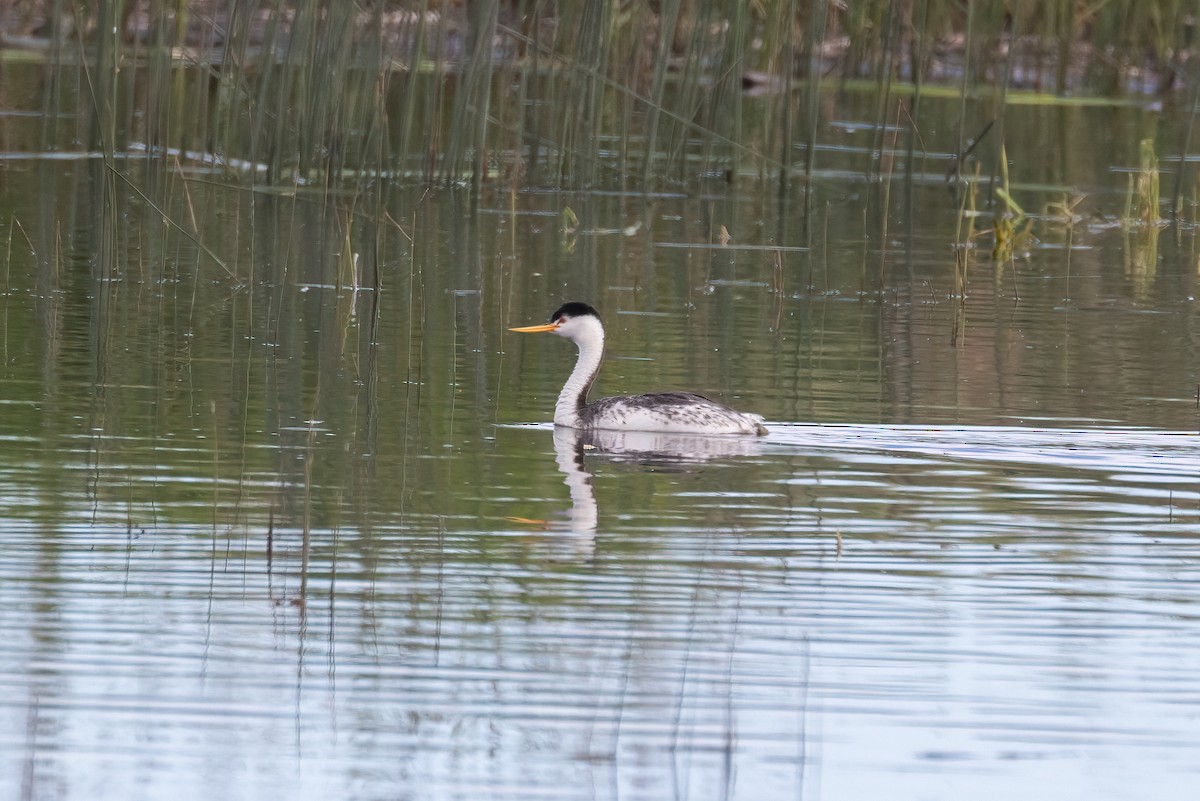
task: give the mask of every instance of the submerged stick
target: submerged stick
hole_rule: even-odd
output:
[[[106,168],[144,201],[150,207],[160,215],[164,222],[177,230],[194,244],[215,262],[234,281],[240,283],[237,277],[222,260],[194,235],[174,220],[152,200],[106,159],[104,163]]]

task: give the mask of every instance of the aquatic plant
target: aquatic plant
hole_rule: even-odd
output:
[[[1159,236],[1162,227],[1168,223],[1160,215],[1160,185],[1159,166],[1153,138],[1146,138],[1141,141],[1139,147],[1139,167],[1137,172],[1129,175],[1123,223],[1126,231],[1126,274],[1130,277],[1139,296],[1146,295],[1157,272]]]
[[[784,189],[800,172],[806,184],[813,181],[821,120],[817,100],[825,81],[867,78],[878,91],[876,152],[898,85],[915,94],[909,113],[918,120],[923,87],[959,80],[965,99],[980,86],[993,85],[1000,144],[1009,88],[1078,93],[1090,85],[1109,92],[1160,91],[1184,84],[1178,66],[1195,57],[1194,23],[1181,16],[1177,0],[1140,3],[945,4],[881,0],[839,5],[825,0],[757,0],[753,3],[676,0],[593,3],[582,0],[453,3],[439,0],[331,4],[308,0],[263,4],[107,0],[92,5],[48,0],[23,4],[8,41],[39,49],[49,63],[83,65],[87,113],[79,122],[92,146],[116,153],[137,142],[153,153],[207,159],[236,175],[264,176],[272,184],[334,181],[360,184],[382,178],[482,185],[494,181],[571,186],[632,185],[651,188],[665,181],[772,175]],[[747,92],[771,95],[762,112],[746,114]],[[67,131],[48,130],[60,142]]]

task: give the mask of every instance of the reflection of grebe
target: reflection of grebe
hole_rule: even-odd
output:
[[[700,465],[714,460],[758,455],[762,452],[763,441],[755,437],[718,437],[695,434],[683,434],[666,432],[619,431],[594,430],[576,433],[578,445],[585,451],[617,461],[631,461],[646,465],[679,466]]]
[[[570,492],[569,530],[580,534],[594,532],[598,524],[599,509],[585,462],[585,454],[593,454],[650,468],[687,469],[716,459],[756,455],[762,452],[763,441],[757,438],[741,437],[720,437],[656,432],[591,430],[583,431],[558,426],[552,433],[557,465]]]
[[[599,371],[604,349],[604,330],[596,310],[587,304],[572,302],[562,306],[552,314],[548,324],[509,329],[526,333],[551,332],[572,340],[579,351],[576,365],[558,397],[554,418],[555,425],[578,429],[644,431],[699,434],[767,434],[761,416],[741,413],[699,395],[682,392],[672,392],[603,398],[587,404],[587,394]]]

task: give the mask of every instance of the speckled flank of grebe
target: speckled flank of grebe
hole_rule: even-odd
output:
[[[509,330],[526,333],[553,333],[570,339],[578,347],[578,359],[556,402],[554,420],[556,425],[579,429],[622,430],[703,434],[740,434],[765,435],[767,431],[759,415],[742,413],[699,395],[683,392],[670,392],[603,398],[588,404],[587,395],[599,371],[603,355],[605,336],[603,326],[595,309],[584,303],[570,301],[553,313],[548,324],[513,328]]]

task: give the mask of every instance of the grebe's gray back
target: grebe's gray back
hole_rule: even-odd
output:
[[[569,302],[552,313],[549,324],[512,328],[508,330],[525,333],[553,333],[570,339],[578,347],[578,359],[556,402],[554,420],[556,425],[579,429],[623,430],[705,434],[743,434],[766,435],[761,415],[741,413],[702,396],[684,392],[669,392],[603,398],[588,404],[587,395],[599,371],[604,349],[604,330],[596,310],[585,303]]]

